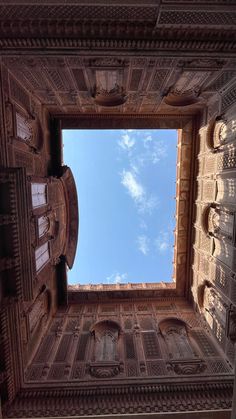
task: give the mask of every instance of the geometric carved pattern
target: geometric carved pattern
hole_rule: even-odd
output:
[[[214,182],[212,181],[205,181],[203,184],[203,200],[210,202],[215,200],[215,193]]]
[[[236,87],[234,84],[234,86],[227,90],[227,91],[224,95],[222,101],[222,110],[225,111],[235,102],[236,98]]]
[[[165,362],[161,361],[157,361],[159,362],[147,362],[148,375],[151,376],[160,376],[167,375],[168,373],[167,371]]]
[[[26,374],[26,380],[33,381],[37,381],[41,379],[43,371],[43,365],[34,365],[30,367]]]
[[[220,170],[235,169],[236,167],[236,150],[234,149],[232,150],[231,148],[230,152],[224,152],[224,153],[220,155],[220,158],[218,162],[218,169]]]
[[[209,274],[209,267],[210,269],[209,261],[202,255],[200,255],[199,267],[199,271],[205,275],[206,276],[210,275]]]
[[[231,281],[231,285],[230,298],[232,302],[236,304],[236,280],[232,278]]]
[[[181,314],[181,319],[182,319],[192,328],[196,328],[201,326],[201,322],[199,318],[198,319],[197,315],[191,314]]]
[[[143,342],[145,354],[147,359],[150,358],[161,358],[161,354],[158,342],[157,337],[155,332],[144,332],[146,333],[142,333]]]
[[[90,335],[90,333],[85,333],[81,334],[78,342],[77,351],[76,360],[79,361],[83,361],[85,358],[86,350],[88,342]]]
[[[191,335],[194,339],[200,348],[204,356],[209,357],[215,356],[217,355],[217,351],[214,345],[209,339],[205,332],[200,330],[198,331],[193,330],[192,332],[191,330]]]
[[[226,354],[232,366],[234,365],[235,357],[235,345],[229,340],[228,339],[226,346]]]
[[[48,379],[59,380],[63,379],[64,377],[65,369],[65,365],[53,365],[50,370],[50,372],[48,378]]]
[[[226,275],[225,269],[221,266],[216,264],[215,271],[214,281],[217,286],[224,291],[225,294],[228,295],[230,284],[230,277]]]
[[[25,109],[29,111],[30,109],[30,105],[29,96],[26,92],[21,86],[15,79],[11,77],[10,80],[10,85],[11,95],[12,99],[13,99]]]
[[[44,363],[48,361],[47,360],[50,354],[51,350],[52,349],[55,337],[54,335],[47,335],[44,339],[44,340],[39,349],[39,350],[34,359],[34,362],[40,363]]]
[[[135,362],[128,362],[126,365],[126,373],[128,377],[134,377],[138,375],[137,368],[137,366]]]
[[[231,372],[228,366],[221,360],[210,360],[206,363],[208,364],[208,368],[210,372],[210,373],[214,374],[227,373]]]
[[[148,306],[146,305],[138,305],[137,308],[138,311],[148,311]]]
[[[142,330],[151,330],[153,329],[152,318],[150,317],[143,317],[140,321],[140,325]]]
[[[133,336],[132,334],[125,334],[124,336],[125,350],[126,358],[129,359],[135,359],[135,349],[134,345]]]
[[[52,5],[41,5],[38,4],[34,5],[28,5],[23,8],[19,5],[9,6],[1,6],[0,9],[1,15],[5,17],[5,19],[48,19],[51,15],[56,19],[99,20],[131,20],[137,20],[144,21],[142,20],[152,21],[156,21],[158,9],[151,7],[137,7],[117,6],[115,7],[111,5],[107,6],[101,5],[96,5],[92,7],[88,5],[82,5],[74,4],[72,8],[70,5],[60,5],[58,4],[56,8]]]
[[[227,70],[229,71],[224,71],[217,79],[207,86],[207,90],[216,91],[218,91],[228,83],[236,76],[236,72],[231,70]]]
[[[69,335],[64,335],[61,340],[60,345],[56,354],[55,361],[56,362],[63,362],[65,361],[68,354],[69,354],[69,350],[72,338],[73,338],[73,336],[68,334]]]
[[[223,13],[218,13],[213,11],[209,12],[205,12],[193,11],[189,12],[185,11],[179,11],[173,10],[175,11],[163,11],[160,16],[159,24],[169,24],[202,25],[236,25],[236,13],[225,12]]]

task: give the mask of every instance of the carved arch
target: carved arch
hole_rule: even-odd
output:
[[[221,115],[214,118],[209,122],[206,135],[206,139],[207,145],[211,150],[216,151],[223,147],[224,145],[233,140],[236,139],[236,126],[234,125],[234,121],[231,119],[226,119],[224,115]]]
[[[187,325],[184,321],[177,318],[168,318],[159,322],[159,326],[161,334],[164,339],[168,351],[169,359],[193,358],[195,357],[195,353],[191,345],[189,338],[189,329]]]
[[[118,358],[117,348],[117,344],[120,334],[121,329],[119,324],[117,322],[109,320],[104,320],[97,323],[91,328],[91,332],[94,338],[94,346],[93,357],[95,361],[102,362],[107,362],[116,361]]]
[[[206,207],[205,207],[202,213],[201,222],[201,226],[204,231],[208,236],[213,237],[231,240],[232,242],[234,230],[234,213],[218,205],[212,204]]]
[[[120,358],[118,340],[120,340],[121,327],[117,322],[109,320],[104,320],[97,323],[90,329],[92,340],[92,361],[89,366],[89,371],[91,375],[97,378],[109,378],[117,375],[121,371],[122,365],[119,359]]]
[[[160,332],[165,343],[168,355],[167,365],[167,369],[174,371],[177,375],[189,375],[196,374],[200,373],[204,371],[206,367],[206,363],[200,359],[198,353],[199,349],[192,338],[190,333],[190,329],[188,325],[183,320],[176,318],[170,318],[163,319],[159,324]]]

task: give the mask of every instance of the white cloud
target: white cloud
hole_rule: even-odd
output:
[[[138,182],[135,175],[130,171],[123,170],[122,174],[122,178],[121,182],[124,187],[128,190],[128,192],[133,199],[137,202],[139,202],[144,198],[144,194],[145,194],[143,186]]]
[[[121,183],[127,190],[129,194],[136,204],[140,213],[147,213],[151,214],[154,208],[157,206],[158,202],[155,196],[151,195],[152,196],[148,196],[144,187],[137,179],[137,178],[136,174],[131,171],[128,171],[124,169],[121,175]]]
[[[142,236],[138,236],[137,242],[138,246],[138,248],[140,251],[141,252],[146,256],[149,251],[149,241],[150,241],[148,237],[144,235],[140,235]]]
[[[129,151],[135,144],[135,139],[128,134],[131,132],[132,132],[132,130],[129,130],[125,131],[121,138],[118,142],[119,145],[122,149],[127,150]]]
[[[159,252],[164,252],[170,248],[170,243],[169,234],[170,233],[161,231],[158,235],[158,236],[155,241],[155,243],[156,247]]]
[[[148,197],[145,195],[143,199],[139,202],[139,206],[138,208],[140,213],[144,214],[145,213],[151,214],[153,211],[158,205],[158,201],[156,197],[152,195],[149,197]]]
[[[163,142],[160,141],[160,142],[155,143],[155,144],[151,153],[150,157],[153,164],[155,164],[159,162],[159,161],[167,156],[167,149]]]
[[[146,149],[150,147],[150,143],[153,141],[153,137],[150,135],[146,135],[148,136],[144,137],[143,142],[143,144]]]
[[[128,274],[126,273],[121,274],[118,272],[116,272],[112,274],[106,278],[108,283],[111,284],[113,283],[116,284],[124,282],[128,282],[125,280],[127,280]]]

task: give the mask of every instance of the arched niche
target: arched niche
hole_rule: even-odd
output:
[[[179,375],[189,375],[198,374],[202,372],[206,369],[206,364],[203,360],[199,358],[198,352],[198,348],[191,336],[189,327],[183,320],[176,318],[168,318],[161,321],[159,325],[160,332],[166,346],[166,351],[168,355],[166,363],[167,369]]]
[[[206,281],[198,287],[198,304],[201,311],[204,315],[211,328],[213,328],[213,323],[214,319],[217,323],[220,323],[222,327],[226,327],[227,306],[222,299],[218,293],[208,281]]]
[[[94,339],[94,344],[93,357],[94,361],[103,362],[109,362],[116,361],[118,358],[117,348],[117,344],[121,330],[119,324],[113,321],[109,320],[104,320],[97,323],[92,327],[91,332]]]
[[[233,236],[234,224],[234,213],[218,205],[212,204],[204,208],[202,215],[201,221],[201,225],[205,233],[209,236],[213,236],[217,238],[222,238],[232,240]]]
[[[213,150],[217,150],[223,146],[232,139],[232,135],[231,128],[232,122],[230,119],[229,121],[223,116],[217,116],[217,117],[211,120],[208,124],[206,136],[206,139],[208,147]]]
[[[177,318],[168,318],[160,322],[159,327],[161,334],[163,337],[167,347],[169,359],[173,359],[194,358],[196,355],[194,350],[191,345],[189,337],[189,328],[185,322]]]
[[[113,377],[120,373],[123,364],[120,362],[119,343],[121,331],[120,325],[117,322],[109,320],[104,320],[97,323],[90,329],[92,342],[92,361],[89,366],[90,375],[97,378],[101,378],[105,379]]]

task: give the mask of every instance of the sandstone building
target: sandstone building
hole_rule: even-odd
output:
[[[69,417],[127,415],[154,416],[158,419],[214,419],[236,418],[236,393],[233,398],[236,330],[236,118],[236,2],[232,0],[179,0],[126,0],[68,1],[0,0],[0,257],[0,391],[3,417],[20,418]],[[76,250],[79,219],[76,187],[71,169],[63,165],[62,132],[64,128],[174,128],[179,129],[176,202],[176,222],[173,283],[142,284],[90,286],[67,286],[67,267],[72,268]]]

